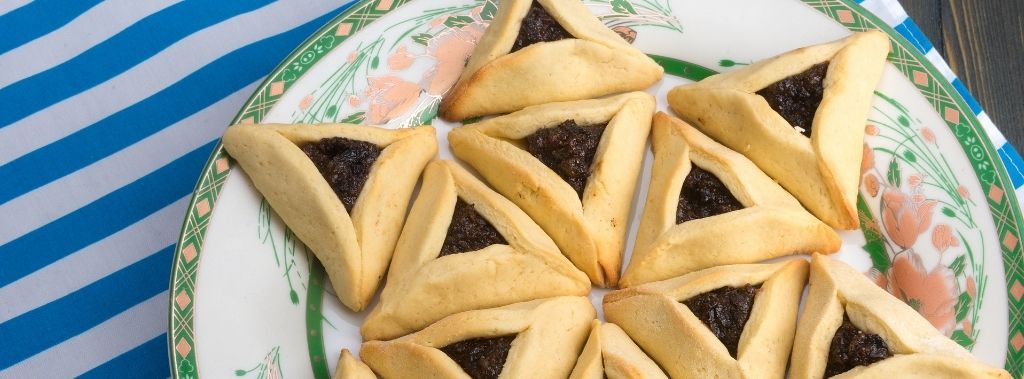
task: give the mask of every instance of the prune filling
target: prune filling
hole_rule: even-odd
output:
[[[375,161],[381,152],[381,148],[371,143],[339,137],[330,137],[314,142],[305,144],[299,147],[311,160],[328,183],[345,207],[347,211],[351,212]]]
[[[869,365],[893,356],[882,338],[875,334],[865,332],[859,329],[850,322],[849,318],[844,315],[843,322],[835,334],[830,345],[825,374],[826,378],[844,373],[856,367]]]
[[[830,62],[825,62],[813,66],[804,72],[790,76],[772,84],[756,93],[765,99],[774,110],[805,136],[810,137],[814,117],[823,97],[823,82]]]
[[[513,341],[517,335],[508,335],[494,338],[475,338],[454,343],[439,349],[455,361],[472,379],[491,379],[498,378],[502,370]]]
[[[467,203],[460,198],[456,202],[455,210],[439,255],[443,256],[479,250],[494,244],[507,244],[507,242],[499,232],[484,218],[476,211],[472,204]]]
[[[677,225],[692,220],[703,218],[738,210],[743,209],[743,205],[734,197],[726,186],[713,174],[693,164],[689,173],[684,181],[680,194],[676,216]]]
[[[517,37],[512,48],[511,53],[538,42],[548,42],[574,38],[571,34],[562,27],[538,2],[533,1],[530,9],[523,20]]]
[[[591,172],[591,167],[600,141],[607,124],[600,124],[580,126],[573,120],[566,120],[557,126],[540,130],[526,137],[527,151],[554,171],[570,185],[581,199]]]
[[[755,296],[759,290],[760,286],[747,285],[740,287],[722,287],[693,297],[682,302],[697,316],[725,346],[732,357],[736,357],[740,338],[751,312]]]

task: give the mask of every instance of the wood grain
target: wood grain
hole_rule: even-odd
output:
[[[1020,122],[1024,117],[1024,27],[1024,1],[1018,0],[901,0],[903,6],[932,42],[1000,129],[1016,148],[1024,145],[1024,129]]]

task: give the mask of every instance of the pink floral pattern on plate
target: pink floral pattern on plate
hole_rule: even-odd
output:
[[[863,178],[860,211],[863,231],[868,242],[864,247],[871,257],[873,266],[867,274],[879,285],[920,312],[932,325],[965,347],[972,348],[980,332],[976,327],[982,302],[979,292],[983,290],[988,278],[984,271],[984,255],[980,241],[982,234],[972,215],[974,204],[936,144],[936,137],[932,128],[920,124],[899,101],[876,91],[875,109],[865,128],[866,141],[861,169]],[[877,215],[870,214],[873,208],[879,210]]]
[[[455,84],[475,46],[497,11],[497,0],[479,0],[463,5],[428,10],[419,16],[394,23],[388,30],[397,29],[402,39],[394,40],[390,39],[395,33],[381,33],[374,41],[362,43],[345,53],[345,63],[315,91],[305,96],[293,116],[294,122],[309,123],[335,122],[352,123],[389,124],[395,127],[407,127],[429,123],[435,116],[442,96]],[[672,13],[671,1],[663,0],[584,0],[587,5],[596,8],[607,8],[612,12],[599,12],[599,19],[630,43],[638,38],[637,27],[654,27],[682,32],[682,26]]]

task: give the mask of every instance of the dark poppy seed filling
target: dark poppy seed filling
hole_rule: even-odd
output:
[[[479,250],[494,244],[507,244],[507,242],[499,232],[484,218],[476,211],[472,204],[466,203],[460,197],[457,201],[451,223],[448,228],[446,236],[439,257],[449,255]]]
[[[751,312],[755,296],[760,289],[760,285],[755,286],[748,285],[740,287],[723,287],[693,297],[682,302],[689,308],[697,318],[701,320],[726,347],[733,359],[737,356],[738,343]]]
[[[379,147],[371,143],[339,137],[332,137],[300,146],[301,150],[308,156],[328,183],[345,207],[347,211],[351,212],[373,166],[381,151]]]
[[[691,165],[691,169],[684,182],[680,194],[676,217],[677,224],[692,220],[703,218],[738,210],[745,208],[731,193],[724,183],[713,174],[695,165]]]
[[[807,137],[811,136],[812,125],[814,117],[823,97],[823,81],[827,73],[829,62],[825,62],[813,66],[804,72],[780,80],[757,92],[761,96],[767,101],[772,108],[794,127],[799,127],[801,133]]]
[[[830,345],[825,374],[826,378],[841,374],[859,366],[866,366],[890,357],[892,354],[885,342],[879,335],[865,332],[859,329],[850,322],[849,318],[844,315],[843,322],[835,334]]]
[[[512,48],[511,52],[515,52],[530,45],[540,42],[548,42],[574,38],[571,34],[562,27],[538,2],[534,1],[529,11],[523,20],[517,37]]]
[[[497,379],[502,370],[513,341],[517,335],[509,335],[492,338],[476,338],[454,343],[439,349],[455,361],[472,379]]]
[[[591,172],[591,167],[600,141],[607,124],[601,124],[578,126],[574,120],[566,120],[557,126],[540,130],[526,137],[527,151],[554,171],[569,184],[581,199]]]

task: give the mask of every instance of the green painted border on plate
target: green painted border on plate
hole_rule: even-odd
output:
[[[888,59],[913,82],[914,73],[919,72],[928,76],[928,85],[917,87],[930,101],[941,117],[949,115],[948,110],[956,111],[956,123],[946,117],[947,124],[960,142],[984,188],[988,185],[986,195],[1000,241],[1010,241],[1019,238],[1022,222],[1020,205],[1012,188],[1005,185],[1009,180],[1004,166],[977,118],[960,95],[929,61],[904,37],[873,14],[851,0],[800,0],[851,30],[879,29],[887,33],[893,41],[893,51]],[[198,265],[211,213],[225,179],[230,171],[231,162],[219,144],[208,161],[194,190],[175,250],[171,279],[171,293],[168,341],[172,378],[198,378],[194,340],[194,312],[193,303]],[[312,66],[346,39],[377,19],[411,0],[362,0],[335,18],[304,42],[283,61],[259,87],[242,108],[232,123],[259,123],[287,89]],[[1012,287],[1024,281],[1024,258],[1020,253],[1020,244],[1004,243],[1000,244],[1006,277],[1009,317],[1006,369],[1019,378],[1024,370],[1024,299],[1012,297]],[[1018,347],[1014,346],[1013,340],[1018,340]]]
[[[310,270],[310,277],[307,292],[306,322],[307,334],[307,342],[311,367],[315,378],[330,378],[330,374],[326,359],[326,354],[323,336],[323,319],[322,306],[326,273],[324,268],[315,257],[310,257],[312,262]]]

